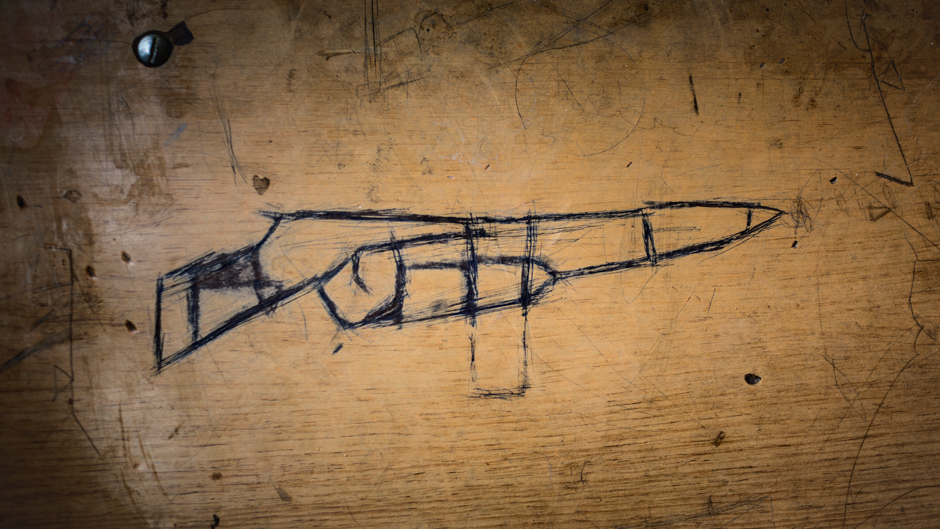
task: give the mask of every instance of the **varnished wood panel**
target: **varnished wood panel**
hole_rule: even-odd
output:
[[[939,7],[931,2],[392,1],[333,2],[13,1],[0,6],[0,352],[0,525],[50,527],[930,527],[940,515],[939,358],[940,286],[938,143]],[[157,296],[190,262],[251,250],[286,213],[338,211],[349,217],[300,221],[276,233],[277,249],[203,281],[202,336],[243,308],[266,302],[264,310],[157,371],[154,352],[173,316]],[[194,36],[161,67],[137,63],[130,44],[147,30],[168,31],[181,22]],[[363,324],[343,326],[316,289],[274,302],[275,293],[333,269],[345,275],[322,288]],[[164,355],[193,342],[185,296],[194,280],[181,272],[175,307],[182,331]],[[747,224],[725,226],[722,214],[678,205],[736,205]],[[637,266],[582,276],[561,272],[632,259]],[[360,261],[372,291],[358,285],[351,255],[377,243]],[[410,314],[369,312],[397,293]],[[509,296],[507,307],[478,312],[484,293]],[[442,234],[452,238],[432,248],[402,242]],[[401,293],[394,285],[403,262],[410,267]],[[757,231],[751,215],[764,211],[771,222]],[[585,214],[634,211],[617,221]],[[712,247],[690,246],[692,240],[725,241]],[[458,307],[449,315],[437,292]]]

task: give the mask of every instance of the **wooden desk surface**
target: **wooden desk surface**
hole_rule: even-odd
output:
[[[0,256],[0,455],[0,525],[48,527],[928,527],[940,515],[940,352],[939,7],[935,2],[783,2],[443,1],[122,2],[20,0],[0,6]],[[162,67],[138,64],[130,44],[148,29],[166,32],[183,21],[190,32]],[[457,260],[419,261],[423,237],[443,235]],[[503,307],[480,304],[500,276],[514,289]],[[746,226],[721,225],[715,204],[747,217]],[[436,288],[457,300],[450,314],[429,293]],[[359,285],[359,258],[366,273],[392,281]],[[338,211],[345,220],[313,218]]]

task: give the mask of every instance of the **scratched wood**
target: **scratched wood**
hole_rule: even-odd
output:
[[[0,148],[2,269],[0,299],[0,525],[48,527],[932,527],[940,514],[940,347],[940,191],[939,6],[931,2],[679,2],[375,0],[336,2],[21,1],[0,6]],[[339,211],[481,219],[635,210],[650,201],[747,203],[781,212],[771,225],[728,247],[625,270],[555,282],[551,294],[505,312],[343,330],[316,292],[272,306],[156,373],[157,280],[209,253],[224,254],[259,243],[274,221],[260,212]],[[578,239],[540,223],[537,247],[530,231],[488,240],[486,253],[528,262],[550,242],[593,243],[566,258],[620,260],[643,249],[643,223],[622,227],[635,235]],[[281,245],[312,274],[328,269],[330,259],[315,243],[350,252],[372,240],[346,223],[322,223]],[[147,30],[167,31],[183,21],[194,36],[161,67],[146,68],[133,57],[131,42]],[[212,288],[231,288],[211,306],[219,322],[239,304],[287,284],[232,274]],[[414,273],[407,303],[443,280]],[[481,394],[474,389],[494,379],[517,392]],[[396,267],[363,266],[394,279]],[[329,286],[333,298],[360,295]]]

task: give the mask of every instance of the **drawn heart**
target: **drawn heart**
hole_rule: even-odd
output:
[[[253,186],[256,191],[259,195],[263,195],[270,186],[270,179],[267,177],[261,178],[257,175],[253,175]]]

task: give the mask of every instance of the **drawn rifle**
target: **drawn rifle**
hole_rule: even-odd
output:
[[[305,294],[316,293],[337,327],[343,330],[406,325],[448,319],[465,319],[471,327],[470,352],[472,395],[506,398],[523,395],[528,387],[528,313],[556,287],[582,277],[660,266],[682,257],[726,249],[772,226],[783,214],[782,210],[747,202],[700,201],[651,203],[633,210],[509,217],[436,216],[384,211],[332,211],[262,212],[273,223],[259,242],[231,252],[207,254],[157,279],[154,344],[155,368],[158,372],[184,359],[225,334]]]

